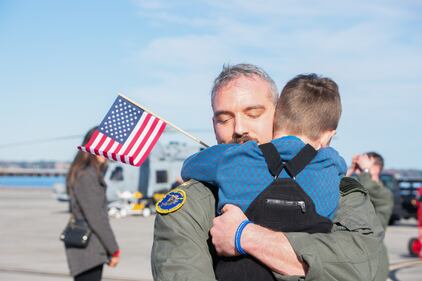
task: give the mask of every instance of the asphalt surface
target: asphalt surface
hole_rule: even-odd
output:
[[[55,201],[50,190],[34,190],[0,189],[0,280],[20,281],[29,280],[34,281],[73,280],[69,276],[63,246],[58,237],[68,220],[67,204]],[[140,281],[152,280],[150,265],[150,253],[152,244],[154,216],[147,218],[136,216],[119,219],[111,219],[112,226],[122,251],[121,262],[116,269],[105,267],[103,280]],[[422,273],[422,263],[417,259],[410,257],[407,251],[407,243],[410,238],[417,236],[416,220],[402,220],[396,225],[388,228],[385,241],[388,249],[391,267],[390,280],[420,280]]]

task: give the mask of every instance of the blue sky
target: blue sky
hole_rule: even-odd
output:
[[[1,123],[0,160],[71,160],[81,139],[4,148],[2,144],[80,134],[101,121],[118,92],[123,93],[181,127],[187,129],[210,144],[215,143],[212,132],[209,94],[212,82],[224,63],[250,62],[261,66],[273,77],[280,89],[289,79],[300,73],[315,72],[333,78],[340,86],[344,113],[333,145],[348,161],[353,154],[375,149],[386,157],[387,167],[404,168],[422,168],[419,144],[422,137],[422,5],[420,1],[313,1],[135,1],[45,1],[1,0],[0,5],[0,110]],[[190,142],[182,136],[167,133],[163,141],[174,138]]]

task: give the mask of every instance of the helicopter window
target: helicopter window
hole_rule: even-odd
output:
[[[111,181],[122,181],[124,180],[123,173],[123,168],[119,166],[115,168],[112,172],[110,178]]]
[[[168,177],[167,170],[157,170],[156,173],[156,183],[167,183],[168,181]]]

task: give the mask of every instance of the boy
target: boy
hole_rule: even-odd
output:
[[[341,114],[341,104],[337,84],[330,79],[311,74],[297,76],[286,84],[277,102],[274,121],[274,139],[271,143],[259,146],[254,142],[248,142],[242,145],[235,144],[219,145],[206,149],[192,156],[185,161],[182,171],[184,181],[191,178],[218,186],[218,211],[227,203],[238,205],[248,217],[253,222],[272,229],[286,231],[328,232],[331,228],[330,221],[326,218],[331,218],[336,210],[340,196],[338,188],[341,176],[346,173],[346,164],[336,151],[328,146],[335,133]],[[216,267],[216,273],[219,280],[271,280],[268,270],[250,258],[219,260]],[[241,228],[237,247],[238,253],[243,253],[240,244]]]

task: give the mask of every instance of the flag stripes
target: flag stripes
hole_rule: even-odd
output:
[[[132,165],[139,166],[144,162],[166,127],[166,122],[147,112],[131,102],[120,96],[119,96],[100,125],[94,133],[90,140],[83,146],[78,147],[80,150]]]

